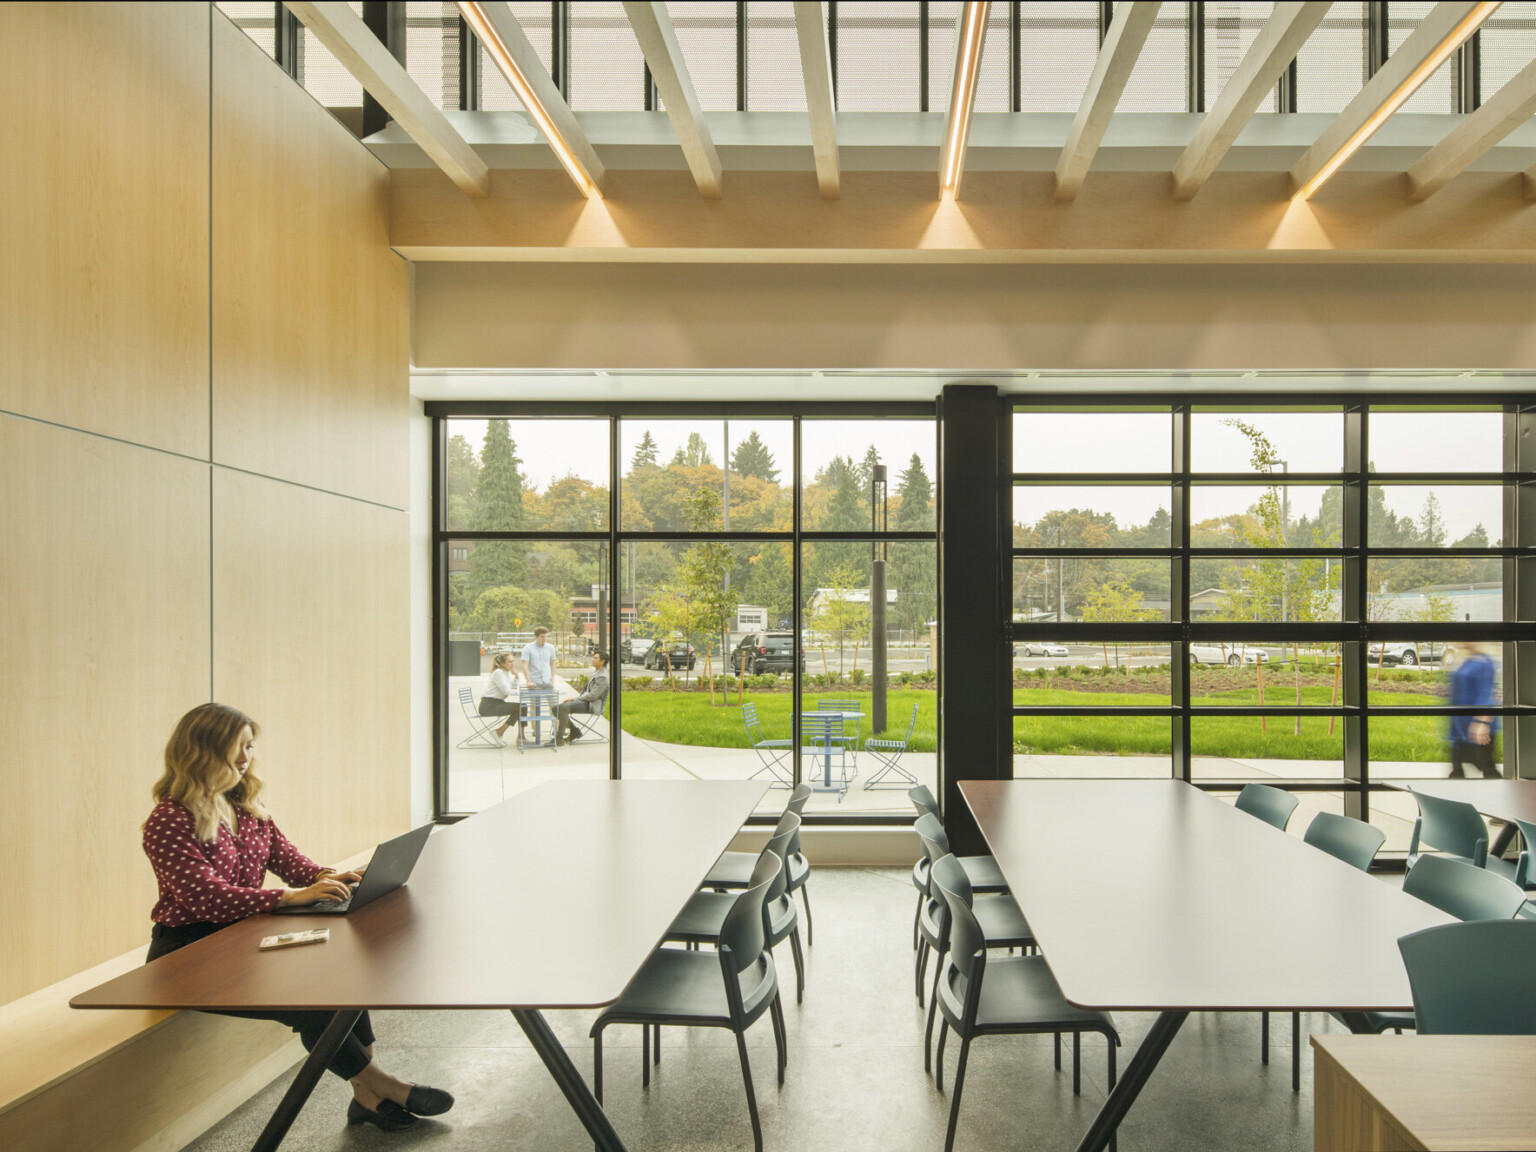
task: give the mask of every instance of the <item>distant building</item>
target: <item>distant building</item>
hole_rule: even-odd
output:
[[[829,600],[841,599],[849,603],[870,604],[870,590],[866,588],[835,589],[817,588],[807,603],[807,614],[812,616],[822,608]],[[897,603],[898,595],[897,590],[889,587],[886,591],[887,604]]]

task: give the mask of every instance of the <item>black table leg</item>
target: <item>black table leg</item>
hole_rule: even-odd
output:
[[[540,1012],[535,1009],[513,1009],[512,1013],[591,1137],[598,1152],[625,1152],[625,1148],[609,1120]]]
[[[1078,1147],[1078,1152],[1102,1152],[1106,1147],[1188,1015],[1188,1011],[1165,1011],[1159,1014],[1148,1034],[1127,1066],[1123,1075],[1110,1093]]]
[[[362,1014],[362,1010],[339,1010],[335,1014],[287,1090],[275,1111],[253,1146],[253,1152],[275,1152],[331,1061]]]

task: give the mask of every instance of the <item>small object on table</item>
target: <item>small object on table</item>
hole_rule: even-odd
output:
[[[328,942],[330,935],[329,927],[310,930],[293,932],[264,937],[260,941],[259,950],[265,951],[311,944]]]

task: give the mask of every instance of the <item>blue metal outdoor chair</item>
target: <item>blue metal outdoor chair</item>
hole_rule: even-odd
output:
[[[864,750],[882,765],[864,783],[865,790],[889,787],[906,787],[918,784],[914,776],[899,766],[899,760],[908,749],[914,730],[920,704],[914,703],[908,729],[904,737],[898,740],[870,738],[864,742]]]
[[[604,718],[609,692],[604,692],[596,711],[591,713],[571,712],[570,717],[573,725],[579,732],[578,738],[594,743],[609,742],[608,727]]]
[[[841,739],[847,756],[851,758],[852,774],[850,779],[857,778],[857,755],[862,729],[862,717],[845,718]],[[864,712],[862,702],[856,699],[823,699],[816,702],[816,711],[843,712]],[[852,732],[848,731],[851,722]]]
[[[487,716],[479,716],[474,697],[473,690],[468,687],[461,687],[458,691],[462,712],[470,727],[470,734],[455,745],[459,749],[484,748],[499,748],[503,746],[503,741],[496,737],[493,730],[509,717],[499,715]]]
[[[844,720],[840,713],[819,714],[812,711],[801,713],[801,740],[804,757],[804,776],[819,791],[836,790],[839,803],[847,791],[850,779],[848,772],[848,749],[844,735]],[[837,763],[834,775],[831,762],[835,758]],[[832,782],[830,788],[826,782],[830,775]]]
[[[793,785],[785,763],[793,749],[793,742],[788,739],[769,740],[765,737],[759,720],[756,703],[744,703],[742,707],[743,718],[748,738],[762,763],[761,767],[748,778],[755,778],[766,772],[770,775],[773,787],[789,788]]]

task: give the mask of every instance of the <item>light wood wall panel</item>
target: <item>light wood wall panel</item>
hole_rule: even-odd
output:
[[[146,942],[156,885],[140,845],[140,826],[152,807],[148,792],[161,769],[164,743],[181,713],[207,698],[210,680],[209,468],[206,464],[16,417],[0,416],[0,631],[6,655],[0,663],[0,872],[0,1004]]]
[[[1005,369],[1228,370],[1530,369],[1536,366],[1536,326],[1530,321],[1536,269],[1519,266],[1273,266],[1081,267],[840,265],[808,269],[791,265],[465,264],[418,264],[414,275],[413,360],[418,367],[625,369],[926,369],[985,372]]]
[[[273,480],[216,468],[214,475],[214,698],[245,710],[263,726],[257,753],[277,821],[291,840],[318,862],[333,863],[406,829],[409,810],[409,581],[407,515],[398,511]]]
[[[220,14],[213,18],[212,293],[213,454],[219,463],[401,508],[406,504],[408,267],[388,249],[388,171],[355,138]]]
[[[1,409],[206,459],[208,452],[208,6],[203,4],[9,3],[0,6],[0,156],[0,399]]]

